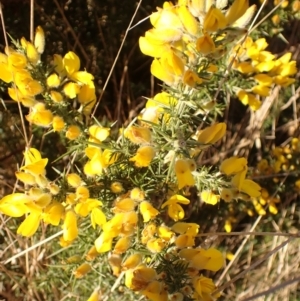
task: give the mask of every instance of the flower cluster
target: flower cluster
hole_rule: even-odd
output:
[[[25,118],[31,123],[35,125],[47,128],[52,127],[54,132],[60,132],[64,131],[66,137],[71,140],[75,140],[81,133],[81,124],[79,116],[89,116],[96,100],[95,89],[92,75],[85,71],[80,71],[80,61],[77,55],[73,52],[69,52],[63,57],[54,54],[52,66],[45,70],[41,58],[45,45],[45,39],[43,29],[37,26],[34,43],[29,42],[23,37],[20,42],[21,44],[15,43],[16,50],[10,47],[6,47],[5,54],[1,53],[0,58],[1,69],[0,72],[0,79],[11,86],[8,89],[8,93],[13,100],[20,103],[24,106],[30,108],[30,112]],[[74,110],[74,104],[72,103],[75,98],[78,105],[78,109]]]
[[[235,46],[229,59],[233,62],[232,68],[247,77],[247,81],[250,78],[254,83],[252,87],[247,89],[243,89],[238,87],[236,89],[236,94],[239,99],[244,105],[248,105],[253,110],[259,109],[261,105],[261,98],[269,96],[273,86],[278,85],[284,87],[291,85],[295,80],[292,76],[296,74],[297,70],[296,65],[296,61],[291,60],[292,53],[287,53],[277,59],[271,52],[265,50],[268,44],[264,38],[254,41],[249,37],[247,37],[242,45]]]
[[[216,1],[216,5],[210,5],[204,1],[183,1],[174,6],[171,2],[165,2],[161,8],[150,16],[150,21],[154,28],[147,31],[144,37],[140,38],[139,42],[141,50],[144,54],[154,57],[151,67],[151,73],[167,85],[173,87],[179,85],[183,88],[193,88],[197,87],[211,79],[214,73],[218,71],[217,60],[227,53],[226,45],[233,42],[237,37],[246,33],[245,27],[254,13],[256,8],[255,5],[248,7],[247,1],[239,0],[234,1],[231,7],[226,11],[227,1]]]

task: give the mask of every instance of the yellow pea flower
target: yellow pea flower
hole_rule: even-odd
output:
[[[157,235],[162,239],[165,241],[170,241],[174,235],[174,232],[169,228],[165,226],[159,226],[157,229]]]
[[[191,172],[190,166],[188,160],[180,159],[178,159],[175,163],[175,173],[177,178],[178,184],[178,188],[181,189],[186,186],[191,186],[195,185],[195,180]]]
[[[43,30],[41,26],[39,26],[36,28],[34,40],[34,45],[40,55],[41,54],[44,52],[45,44],[45,35]]]
[[[148,167],[155,156],[155,149],[151,146],[141,146],[137,151],[135,156],[129,159],[130,161],[134,161],[136,167]]]
[[[23,54],[15,52],[10,52],[10,53],[8,56],[8,60],[7,62],[10,69],[11,67],[11,70],[22,69],[24,69],[25,68],[27,64],[27,60],[25,56]]]
[[[106,222],[106,217],[102,210],[101,209],[96,207],[97,208],[93,208],[91,212],[91,223],[94,229],[96,228],[96,225],[103,226]]]
[[[24,184],[29,185],[35,185],[36,183],[35,177],[32,174],[23,172],[21,171],[17,171],[16,173],[15,171],[16,178],[24,183]]]
[[[201,37],[197,39],[196,44],[196,49],[200,54],[207,55],[215,51],[215,45],[212,39],[208,33],[203,33],[205,34]]]
[[[190,201],[186,198],[180,195],[173,195],[173,196],[169,198],[166,202],[163,203],[161,207],[162,209],[167,206],[168,206],[168,215],[175,221],[177,221],[184,218],[185,214],[183,208],[178,204],[182,204],[186,205],[190,203]]]
[[[121,237],[116,243],[114,248],[113,251],[114,254],[122,254],[126,252],[131,245],[131,238],[128,236],[124,236],[126,237]]]
[[[100,142],[104,141],[110,134],[110,128],[104,128],[97,125],[93,125],[89,127],[89,132],[90,136],[96,139]]]
[[[71,82],[67,82],[63,87],[63,91],[66,96],[71,99],[74,99],[80,92],[80,87],[77,83]]]
[[[205,31],[210,32],[215,32],[226,27],[227,23],[226,17],[223,14],[219,9],[213,6],[211,6],[204,18],[203,25],[204,32]]]
[[[96,301],[100,300],[101,296],[101,294],[99,290],[100,289],[96,289],[90,296],[87,301]]]
[[[64,67],[68,74],[69,75],[71,75],[76,72],[80,69],[80,60],[79,58],[74,52],[70,51],[64,57],[62,61]]]
[[[224,123],[215,123],[215,124],[200,131],[196,134],[196,138],[199,143],[204,144],[214,144],[224,136],[226,132],[226,124]]]
[[[158,253],[162,252],[162,251],[165,247],[166,246],[166,242],[160,238],[151,238],[153,239],[149,239],[146,244],[147,249],[151,251],[150,252],[154,253]]]
[[[126,199],[122,199],[116,202],[114,208],[113,206],[112,212],[117,213],[122,212],[126,212],[133,211],[136,205],[136,202],[130,198],[124,198]]]
[[[51,111],[46,109],[45,106],[45,104],[41,103],[37,103],[32,107],[32,111],[26,116],[26,118],[29,122],[42,127],[49,127],[51,124],[53,120],[53,116]]]
[[[240,18],[245,14],[247,10],[249,5],[249,1],[247,0],[235,0],[228,10],[227,11],[225,17],[226,15],[227,24],[230,25]]]
[[[154,40],[149,37],[149,33],[147,31],[145,37],[140,37],[139,40],[139,46],[142,53],[149,56],[157,58],[161,57],[162,53],[163,53],[170,50],[170,45],[161,41],[158,40]],[[8,74],[8,78],[9,80],[9,76]]]
[[[46,79],[47,86],[51,88],[56,87],[58,87],[60,84],[60,79],[56,73],[52,73],[49,77],[48,75],[47,81]]]
[[[210,278],[205,277],[201,275],[201,276],[194,277],[192,281],[193,285],[194,288],[197,293],[205,299],[205,295],[209,295],[207,296],[210,300],[209,296],[216,288],[215,284],[214,284],[212,279]]]
[[[182,82],[187,85],[193,88],[198,84],[198,85],[203,83],[203,79],[200,78],[194,71],[190,70],[186,70],[183,76]]]
[[[176,12],[178,16],[186,30],[189,34],[194,36],[198,33],[199,29],[199,24],[191,13],[185,5],[182,5],[177,8]]]
[[[201,200],[206,203],[209,204],[214,205],[218,203],[220,198],[220,196],[215,194],[211,191],[205,190],[206,191],[202,191],[200,195],[201,196]]]
[[[150,143],[151,139],[152,136],[151,131],[149,128],[143,127],[130,126],[130,127],[125,129],[124,134],[125,137],[127,138],[132,142],[136,144],[141,144]]]
[[[192,236],[196,236],[198,234],[199,228],[200,227],[198,224],[194,223],[177,222],[172,226],[172,230],[177,233],[182,234],[187,234]]]
[[[59,103],[63,101],[63,97],[62,94],[56,91],[50,91],[50,96],[51,98],[54,102]]]
[[[69,78],[81,84],[87,85],[94,79],[93,75],[85,71],[78,71],[71,74],[69,74]]]
[[[111,254],[108,258],[108,262],[113,272],[113,275],[117,277],[120,275],[121,271],[121,267],[122,257],[119,255],[115,254]]]
[[[66,213],[63,226],[63,239],[66,241],[72,241],[78,236],[77,219],[75,212],[72,210],[68,210]]]
[[[112,242],[113,238],[111,237],[110,233],[104,232],[102,232],[100,236],[95,240],[95,246],[98,253],[104,253],[110,251],[112,248]]]
[[[65,123],[63,118],[59,116],[55,116],[53,117],[52,126],[54,131],[56,132],[60,132],[64,129]]]
[[[76,125],[73,125],[69,126],[66,133],[66,137],[70,140],[74,140],[78,138],[79,137],[81,133],[81,129],[77,126]]]
[[[31,199],[28,195],[21,193],[13,193],[15,194],[11,194],[4,197],[0,200],[0,212],[1,212],[6,215],[13,217],[20,217],[29,212],[30,210],[27,204],[29,204],[33,201]]]
[[[142,255],[139,253],[135,253],[126,258],[126,259],[122,264],[122,270],[127,271],[125,270],[133,269],[139,265],[142,261]]]
[[[56,226],[58,226],[65,212],[65,210],[64,206],[60,203],[56,201],[52,201],[52,203],[47,206],[44,210],[43,219],[46,224],[50,224]]]
[[[118,194],[124,191],[124,187],[123,187],[122,183],[118,182],[113,182],[110,187],[111,191],[114,193]]]
[[[241,158],[234,156],[233,156],[223,161],[220,166],[220,171],[225,174],[228,175],[230,175],[238,173],[242,171],[246,168],[247,164],[247,159],[242,157]]]
[[[152,204],[146,201],[142,201],[139,207],[140,212],[143,217],[143,221],[146,222],[147,222],[156,217],[159,213],[159,211],[152,206]]]
[[[189,247],[193,247],[195,244],[195,237],[187,234],[180,234],[175,240],[175,244],[178,249],[186,248]]]
[[[78,267],[73,273],[76,279],[83,278],[87,273],[91,271],[92,268],[90,264],[86,263],[84,263]]]
[[[28,237],[32,236],[37,230],[39,226],[41,218],[41,212],[31,212],[20,225],[18,228],[17,233],[23,236]]]

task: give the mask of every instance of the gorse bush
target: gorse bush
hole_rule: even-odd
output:
[[[287,87],[295,83],[296,62],[291,59],[291,52],[278,57],[265,49],[269,46],[264,38],[250,38],[246,27],[256,12],[256,5],[249,6],[248,1],[236,0],[230,5],[225,1],[182,1],[175,4],[167,2],[149,17],[152,27],[138,41],[143,54],[153,57],[150,73],[162,82],[161,92],[147,100],[145,107],[127,127],[119,128],[113,121],[109,126],[94,118],[97,100],[93,74],[81,69],[79,57],[71,51],[63,56],[54,54],[51,64],[46,64],[43,59],[45,40],[43,29],[38,26],[33,41],[22,40],[12,42],[0,56],[0,78],[6,85],[8,94],[19,106],[21,112],[28,111],[22,123],[26,145],[23,161],[15,174],[19,189],[0,199],[0,212],[8,217],[22,218],[16,233],[29,238],[40,229],[61,229],[59,243],[64,249],[82,239],[86,245],[81,255],[75,254],[66,261],[74,265],[73,276],[77,279],[86,277],[101,264],[107,268],[101,273],[112,274],[129,289],[152,300],[186,301],[191,300],[215,300],[221,296],[221,289],[216,286],[211,272],[218,272],[224,265],[224,256],[219,249],[200,247],[198,237],[201,232],[201,223],[195,222],[192,215],[203,202],[217,217],[219,202],[228,203],[229,208],[237,201],[245,205],[239,208],[250,215],[254,214],[249,205],[253,204],[258,214],[266,214],[265,207],[276,215],[279,198],[252,177],[264,174],[277,173],[281,170],[294,169],[297,164],[286,164],[299,150],[298,139],[293,139],[290,148],[273,150],[277,161],[270,163],[266,160],[259,161],[256,169],[249,168],[247,158],[229,155],[218,164],[203,164],[209,149],[219,147],[226,139],[227,125],[223,121],[229,95],[254,111],[259,110],[276,86]],[[46,129],[45,140],[54,131],[67,150],[64,154],[57,152],[56,161],[70,160],[67,165],[53,168],[56,176],[47,177],[46,170],[51,162],[44,155],[43,150],[32,147],[31,127]],[[91,283],[89,301],[97,300],[101,291],[104,295],[110,288]],[[235,216],[232,209],[224,224],[226,232],[231,231]],[[295,189],[299,189],[299,180],[295,181]]]

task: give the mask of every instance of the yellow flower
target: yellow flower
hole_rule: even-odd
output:
[[[106,222],[106,217],[102,210],[96,207],[97,208],[93,208],[91,212],[91,223],[94,229],[96,228],[96,225],[103,226]]]
[[[197,39],[196,44],[196,48],[198,52],[204,55],[210,54],[211,53],[215,51],[215,45],[212,39],[209,34],[205,33],[203,33],[205,34],[201,37]]]
[[[151,139],[151,131],[149,128],[143,127],[130,126],[129,128],[125,129],[124,134],[124,136],[130,140],[132,142],[136,144],[141,144],[150,143]]]
[[[200,131],[196,134],[196,138],[199,143],[204,144],[214,144],[224,136],[226,132],[226,124],[224,123],[215,123],[215,124]]]
[[[182,234],[187,234],[192,236],[196,236],[198,234],[199,228],[200,227],[198,224],[194,223],[177,222],[172,226],[172,230],[177,233]]]
[[[126,237],[121,237],[116,243],[113,252],[115,254],[122,254],[126,252],[131,245],[131,238],[128,236],[124,236]]]
[[[11,194],[4,197],[0,200],[0,212],[1,212],[6,215],[13,217],[20,217],[29,212],[30,210],[27,204],[29,204],[33,201],[31,199],[28,195],[21,193],[13,193],[15,194]]]
[[[26,118],[29,122],[39,126],[45,127],[49,127],[51,124],[53,120],[53,116],[51,111],[46,109],[45,106],[45,104],[39,102],[32,107],[32,111],[26,116]]]
[[[17,171],[16,173],[15,171],[16,178],[21,181],[25,184],[30,185],[35,185],[36,183],[35,175],[34,177],[32,174],[23,172],[21,171]]]
[[[110,251],[112,248],[112,242],[113,238],[111,237],[110,233],[104,232],[102,232],[100,236],[95,240],[95,246],[98,253],[104,253]]]
[[[62,61],[64,67],[68,74],[71,75],[76,72],[80,69],[80,60],[79,58],[74,52],[70,51],[64,57]]]
[[[137,151],[136,155],[134,157],[130,158],[130,161],[134,161],[136,167],[148,167],[155,156],[155,149],[151,146],[141,146]]]
[[[149,32],[148,30],[145,37],[140,37],[139,40],[139,46],[142,53],[146,55],[158,58],[159,57],[166,51],[169,51],[170,49],[170,45],[166,43],[159,40],[154,40],[153,38],[149,37]]]
[[[66,213],[63,226],[63,239],[66,241],[72,241],[78,236],[77,219],[75,212],[71,210],[70,210],[66,212]]]
[[[166,242],[160,238],[153,238],[148,240],[146,246],[148,250],[153,253],[158,253],[162,252],[162,251],[165,247],[166,246]]]
[[[167,206],[168,206],[168,215],[175,221],[179,221],[177,220],[183,219],[185,214],[183,208],[178,204],[182,204],[186,205],[190,203],[190,201],[186,198],[180,195],[174,195],[167,200],[167,201],[163,203],[161,207],[162,209]]]
[[[189,247],[193,247],[195,244],[195,237],[191,235],[185,234],[180,234],[175,240],[175,244],[178,249],[186,248]]]
[[[151,71],[152,75],[153,75],[164,82],[168,85],[176,85],[184,74],[184,63],[181,58],[176,55],[173,51],[171,51],[163,53],[160,59],[154,59],[151,65]]]
[[[121,193],[124,189],[122,183],[118,182],[113,182],[110,187],[110,188],[112,192],[117,194]]]
[[[104,141],[110,134],[110,128],[104,128],[97,125],[93,125],[89,127],[89,132],[90,136],[96,139],[100,142]]]
[[[62,94],[56,91],[50,91],[50,96],[51,98],[54,102],[59,103],[63,101],[63,97]]]
[[[96,289],[90,296],[87,301],[96,301],[100,300],[101,296],[101,292],[100,294],[99,289]]]
[[[142,201],[139,207],[140,212],[143,217],[144,222],[147,222],[156,217],[159,213],[159,211],[152,206],[152,204],[146,201]]]
[[[121,271],[121,265],[122,259],[120,255],[115,254],[111,254],[108,258],[108,262],[113,272],[113,275],[117,277],[120,275]]]
[[[11,71],[14,70],[19,69],[23,69],[25,68],[27,64],[27,60],[25,56],[23,54],[15,52],[10,52],[10,53],[8,56],[8,65]]]
[[[201,200],[208,204],[214,205],[218,203],[220,198],[220,196],[215,194],[211,191],[205,190],[206,191],[202,191],[200,195],[201,196]]]
[[[113,206],[112,212],[117,213],[122,212],[126,212],[133,211],[136,205],[135,201],[130,198],[125,198],[120,200],[119,200],[116,202],[114,208]]]
[[[199,296],[202,296],[205,301],[204,296],[206,295],[210,295],[216,288],[216,287],[211,278],[208,278],[201,275],[196,277],[192,279],[193,286],[195,290]],[[208,298],[207,300],[209,300]]]
[[[230,175],[238,173],[244,170],[247,166],[247,159],[242,157],[243,158],[241,158],[234,156],[233,156],[223,161],[220,167],[220,171],[225,174],[228,175]]]
[[[220,194],[221,200],[222,198],[225,202],[229,202],[232,201],[233,197],[234,199],[234,194],[232,190],[233,189],[223,188],[222,189]]]
[[[226,13],[226,18],[228,25],[231,25],[245,14],[247,10],[249,5],[249,1],[245,0],[235,0]]]
[[[52,123],[53,129],[55,132],[59,132],[63,130],[65,125],[64,119],[62,117],[58,116],[54,116],[53,119]]]
[[[41,26],[39,26],[36,28],[34,40],[34,45],[37,50],[38,53],[41,54],[44,52],[45,44],[45,35],[43,30]]]
[[[60,84],[60,79],[56,73],[53,73],[49,76],[48,77],[46,81],[47,82],[47,86],[52,88],[54,87],[58,87]]]
[[[20,169],[30,173],[35,176],[40,174],[44,174],[45,172],[45,168],[48,162],[48,158],[42,159],[40,152],[36,149],[34,148],[30,148],[25,150],[24,155],[25,161],[25,165]]]
[[[203,24],[203,30],[209,32],[215,32],[226,27],[227,23],[226,17],[223,14],[219,9],[213,6],[211,6],[209,10],[205,16]]]
[[[185,28],[188,33],[195,36],[198,32],[199,28],[199,24],[188,9],[185,5],[182,5],[178,7],[176,12],[181,21]]]
[[[83,186],[78,186],[76,189],[76,199],[82,201],[88,198],[89,198],[90,194],[89,193],[89,189],[87,187]]]
[[[75,277],[76,278],[78,279],[83,277],[92,269],[90,264],[86,263],[84,263],[78,267],[73,273]]]
[[[133,269],[139,265],[142,261],[142,255],[139,253],[135,253],[126,258],[126,259],[122,264],[122,269],[125,271],[131,269]]]
[[[135,291],[139,291],[146,288],[149,283],[155,279],[157,275],[155,269],[151,268],[148,267],[143,264],[139,264],[134,270],[127,270],[125,273],[125,285],[129,288]]]
[[[20,225],[18,228],[17,233],[23,236],[28,237],[32,236],[37,230],[39,226],[41,218],[41,212],[31,212]]]
[[[189,160],[179,159],[175,162],[175,173],[177,178],[178,184],[178,188],[181,189],[186,186],[191,186],[195,185],[195,180],[191,172],[190,165],[188,161]]]
[[[203,83],[203,81],[194,71],[190,70],[186,70],[183,76],[182,82],[187,85],[193,88],[198,84],[198,85]]]
[[[77,83],[71,82],[69,82],[65,84],[63,88],[63,93],[64,91],[65,95],[71,99],[74,99],[80,92],[80,87]]]
[[[66,133],[66,137],[70,140],[74,140],[78,138],[80,136],[81,132],[80,128],[79,127],[75,125],[70,125],[72,126],[69,126]]]
[[[50,224],[56,226],[58,226],[60,221],[62,218],[65,212],[65,210],[64,206],[60,203],[56,201],[52,201],[44,210],[43,219],[46,224]]]
[[[174,235],[174,232],[172,230],[165,226],[159,226],[157,229],[157,235],[165,241],[170,241]]]
[[[259,109],[261,105],[261,101],[254,96],[254,95],[243,90],[239,90],[237,93],[237,95],[240,101],[245,105],[249,105],[252,110],[255,111]]]

